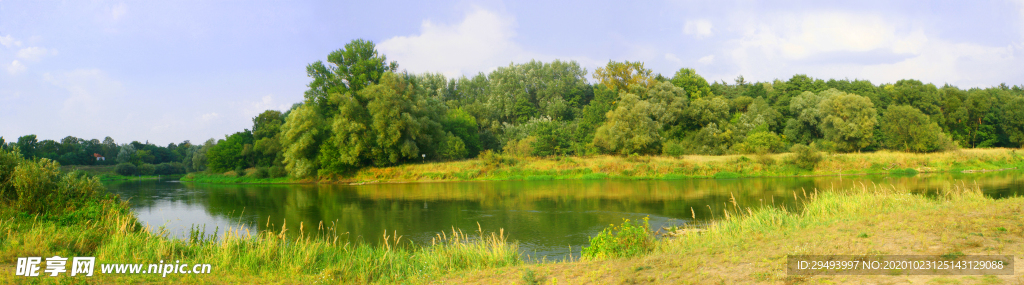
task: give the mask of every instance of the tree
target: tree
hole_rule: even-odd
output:
[[[729,118],[729,109],[730,109],[728,101],[720,97],[714,97],[710,98],[700,98],[690,102],[690,106],[686,109],[685,113],[691,127],[691,129],[700,129],[712,123],[721,123]]]
[[[478,127],[476,118],[460,108],[449,111],[441,123],[444,131],[454,135],[464,142],[468,157],[474,157],[482,150],[478,132]]]
[[[593,144],[604,151],[626,155],[635,154],[654,154],[660,151],[661,138],[658,132],[661,128],[660,124],[652,118],[652,112],[653,106],[648,102],[640,99],[637,95],[630,93],[620,94],[620,100],[615,109],[607,113],[607,120],[604,125],[598,128],[594,138]]]
[[[823,117],[818,108],[819,103],[823,100],[823,96],[810,91],[806,91],[790,100],[789,108],[789,112],[793,117],[788,120],[786,126],[784,133],[787,138],[791,141],[799,143],[808,144],[823,136],[819,129],[822,117]]]
[[[628,91],[630,85],[636,85],[642,87],[647,87],[653,84],[652,70],[644,68],[643,62],[628,62],[630,61],[620,62],[610,61],[605,67],[598,68],[594,73],[593,78],[611,89],[619,91]]]
[[[1020,148],[1024,143],[1024,97],[1018,97],[1007,103],[1007,106],[1003,109],[1002,118],[1002,127],[1007,134],[1010,142],[1014,143],[1016,147]]]
[[[307,75],[314,80],[308,84],[309,90],[305,92],[306,103],[315,105],[321,111],[328,112],[334,110],[336,105],[330,102],[330,95],[334,93],[358,92],[366,86],[379,82],[380,78],[386,73],[397,70],[397,63],[393,62],[388,63],[386,57],[377,53],[374,42],[357,39],[345,45],[345,48],[331,52],[328,56],[328,66],[319,60],[307,66]]]
[[[118,153],[116,160],[119,163],[131,163],[135,155],[136,151],[133,145],[129,144],[125,144],[120,147],[120,151]]]
[[[280,164],[283,159],[283,148],[281,144],[279,135],[282,126],[284,122],[284,118],[280,111],[273,110],[267,110],[262,113],[253,119],[253,128],[252,132],[254,141],[253,146],[253,150],[255,154],[257,166],[271,166]]]
[[[874,129],[877,124],[877,114],[870,99],[854,94],[850,94],[833,89],[823,91],[825,98],[819,103],[818,108],[822,118],[820,128],[826,139],[834,143],[839,151],[859,151],[870,144],[873,136]]]
[[[438,154],[441,158],[448,160],[456,160],[466,158],[468,152],[466,146],[460,138],[449,132],[447,132],[445,138],[441,143]]]
[[[247,145],[251,148],[253,137],[252,133],[247,129],[242,132],[237,132],[225,138],[224,140],[220,140],[207,152],[208,162],[208,167],[211,171],[220,172],[224,172],[239,168],[247,168],[253,166],[245,150]]]
[[[440,122],[443,107],[435,100],[421,96],[411,84],[399,75],[390,73],[382,78],[381,84],[374,85],[362,91],[360,95],[366,98],[370,98],[367,108],[371,117],[372,126],[376,139],[371,148],[371,158],[374,164],[379,166],[392,165],[406,159],[418,158],[422,154],[434,154],[438,143],[444,138]]]
[[[38,144],[36,137],[36,135],[32,134],[31,135],[27,135],[19,137],[16,145],[17,145],[23,157],[28,158],[32,158],[36,156],[36,148]]]
[[[318,152],[320,148],[321,138],[324,134],[323,119],[314,107],[303,104],[291,111],[281,128],[281,143],[285,147],[283,155],[287,172],[294,178],[305,178],[315,174],[319,166],[318,159]]]
[[[890,105],[882,116],[881,129],[883,136],[883,144],[886,148],[911,152],[928,152],[946,150],[952,146],[952,142],[942,131],[938,124],[930,121],[929,117],[914,107],[906,105]]]
[[[684,89],[691,99],[695,99],[713,96],[710,86],[704,78],[696,73],[692,68],[683,68],[677,71],[671,80],[671,83],[676,86]]]

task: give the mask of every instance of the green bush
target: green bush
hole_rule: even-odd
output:
[[[792,146],[790,150],[794,155],[793,160],[793,164],[799,167],[804,169],[813,170],[814,168],[823,158],[822,153],[815,149],[815,148],[800,144]]]
[[[127,163],[121,163],[116,165],[115,168],[115,173],[126,176],[132,176],[138,174],[138,170],[136,166],[133,164],[129,163],[125,162]]]
[[[250,176],[254,178],[267,178],[270,176],[269,173],[269,168],[265,167],[258,167],[248,176]]]
[[[29,160],[23,159],[16,151],[0,150],[0,205],[32,214],[50,214],[57,215],[76,210],[91,202],[95,201],[100,197],[103,187],[97,178],[90,178],[79,172],[65,173],[60,173],[60,165],[55,161],[49,159]]]
[[[747,153],[775,153],[783,149],[784,143],[781,137],[773,132],[764,131],[766,132],[759,132],[748,135],[744,140],[747,148],[748,148]]]
[[[156,170],[156,169],[155,165],[145,163],[138,167],[138,173],[142,175],[154,175]]]
[[[269,168],[269,176],[273,178],[283,177],[287,176],[287,172],[283,166],[274,166]]]
[[[517,162],[515,159],[496,153],[490,150],[486,150],[480,153],[479,158],[484,164],[485,166],[492,167],[496,167],[513,165]]]
[[[236,166],[234,170],[234,174],[235,173],[237,177],[244,177],[246,173],[245,169],[241,166]]]
[[[582,251],[583,258],[588,259],[597,259],[621,257],[631,257],[641,255],[650,252],[654,246],[654,241],[651,235],[648,222],[649,218],[645,217],[642,224],[634,223],[625,218],[621,225],[611,225],[596,236],[590,239],[590,246],[584,247]]]
[[[155,168],[154,173],[158,175],[163,175],[184,174],[185,170],[183,164],[176,162],[171,162],[169,163],[161,163],[156,165]]]

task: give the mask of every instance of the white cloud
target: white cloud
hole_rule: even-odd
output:
[[[52,52],[45,48],[37,47],[30,47],[21,49],[17,53],[17,57],[30,61],[36,61]],[[53,54],[56,54],[56,51],[52,51]]]
[[[513,61],[522,61],[534,58],[522,50],[519,45],[512,40],[515,35],[514,20],[486,10],[479,9],[467,14],[462,22],[454,25],[437,24],[427,20],[422,23],[420,35],[410,36],[397,36],[381,42],[378,47],[389,59],[399,61],[400,67],[413,72],[440,72],[450,77],[489,71],[499,66],[503,66]]]
[[[124,93],[124,87],[120,82],[109,77],[103,71],[96,69],[80,69],[69,72],[66,72],[55,75],[48,73],[44,74],[44,79],[48,82],[54,85],[62,88],[68,91],[68,96],[63,102],[63,113],[70,115],[91,115],[98,114],[105,110],[119,99]]]
[[[982,44],[958,42],[937,38],[919,23],[905,22],[901,19],[885,19],[879,15],[813,11],[803,15],[791,15],[753,20],[735,28],[745,32],[740,37],[726,42],[719,61],[735,64],[734,76],[740,74],[755,80],[785,79],[794,74],[806,74],[821,78],[854,78],[867,79],[877,84],[911,78],[938,84],[949,83],[965,88],[991,85],[994,80],[1014,82],[1024,75],[1024,70],[1017,67],[1024,63],[1018,56],[1020,46],[986,46]]]
[[[211,112],[211,113],[204,114],[201,116],[201,120],[204,122],[210,122],[219,118],[220,116],[219,114],[215,112]]]
[[[711,22],[707,20],[688,20],[685,24],[683,30],[685,34],[690,35],[694,35],[697,39],[707,37],[713,35],[712,28],[713,26]]]
[[[7,70],[11,75],[15,75],[25,71],[26,70],[26,66],[21,63],[17,60],[13,60],[10,65],[7,66]]]
[[[115,21],[118,20],[127,13],[127,7],[125,3],[121,2],[116,5],[114,5],[111,9],[111,16]]]
[[[5,36],[0,37],[0,45],[2,45],[9,48],[19,46],[21,45],[21,41],[15,40],[12,36],[8,35],[7,35]]]
[[[713,55],[707,55],[709,56],[700,57],[702,58],[698,59],[698,63],[706,65],[714,62],[715,56]]]
[[[680,59],[675,55],[671,53],[666,53],[665,55],[665,59],[672,62],[677,63],[682,63],[682,60]]]

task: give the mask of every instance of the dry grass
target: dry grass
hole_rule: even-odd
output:
[[[1013,276],[788,276],[785,270],[786,256],[792,254],[917,254],[940,255],[954,253],[972,254],[1015,255],[1018,263],[1024,251],[1024,197],[995,200],[983,196],[974,187],[950,186],[939,199],[931,199],[888,188],[884,191],[868,187],[855,194],[820,193],[799,215],[776,209],[747,210],[740,204],[733,213],[733,218],[708,226],[706,231],[660,242],[655,253],[641,258],[526,265],[520,267],[478,271],[468,275],[453,276],[433,281],[439,283],[518,284],[527,269],[543,284],[846,284],[925,284],[940,283],[963,284],[1023,284],[1024,278],[1018,269]],[[745,211],[743,217],[734,216]]]

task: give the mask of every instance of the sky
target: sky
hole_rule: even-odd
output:
[[[471,76],[503,66],[531,61],[575,60],[590,72],[610,61],[643,61],[647,68],[669,77],[682,67],[692,68],[710,81],[734,82],[738,75],[749,81],[785,80],[797,74],[826,79],[866,79],[878,84],[911,78],[941,86],[948,83],[963,88],[1024,84],[1024,1],[718,1],[464,1],[62,1],[0,1],[0,135],[9,142],[28,134],[36,134],[39,140],[73,136],[87,139],[111,137],[118,143],[137,141],[165,145],[185,141],[199,142],[251,128],[252,118],[267,109],[284,110],[302,100],[309,81],[304,68],[354,39],[372,40],[383,54],[411,73],[440,72],[450,77]]]

